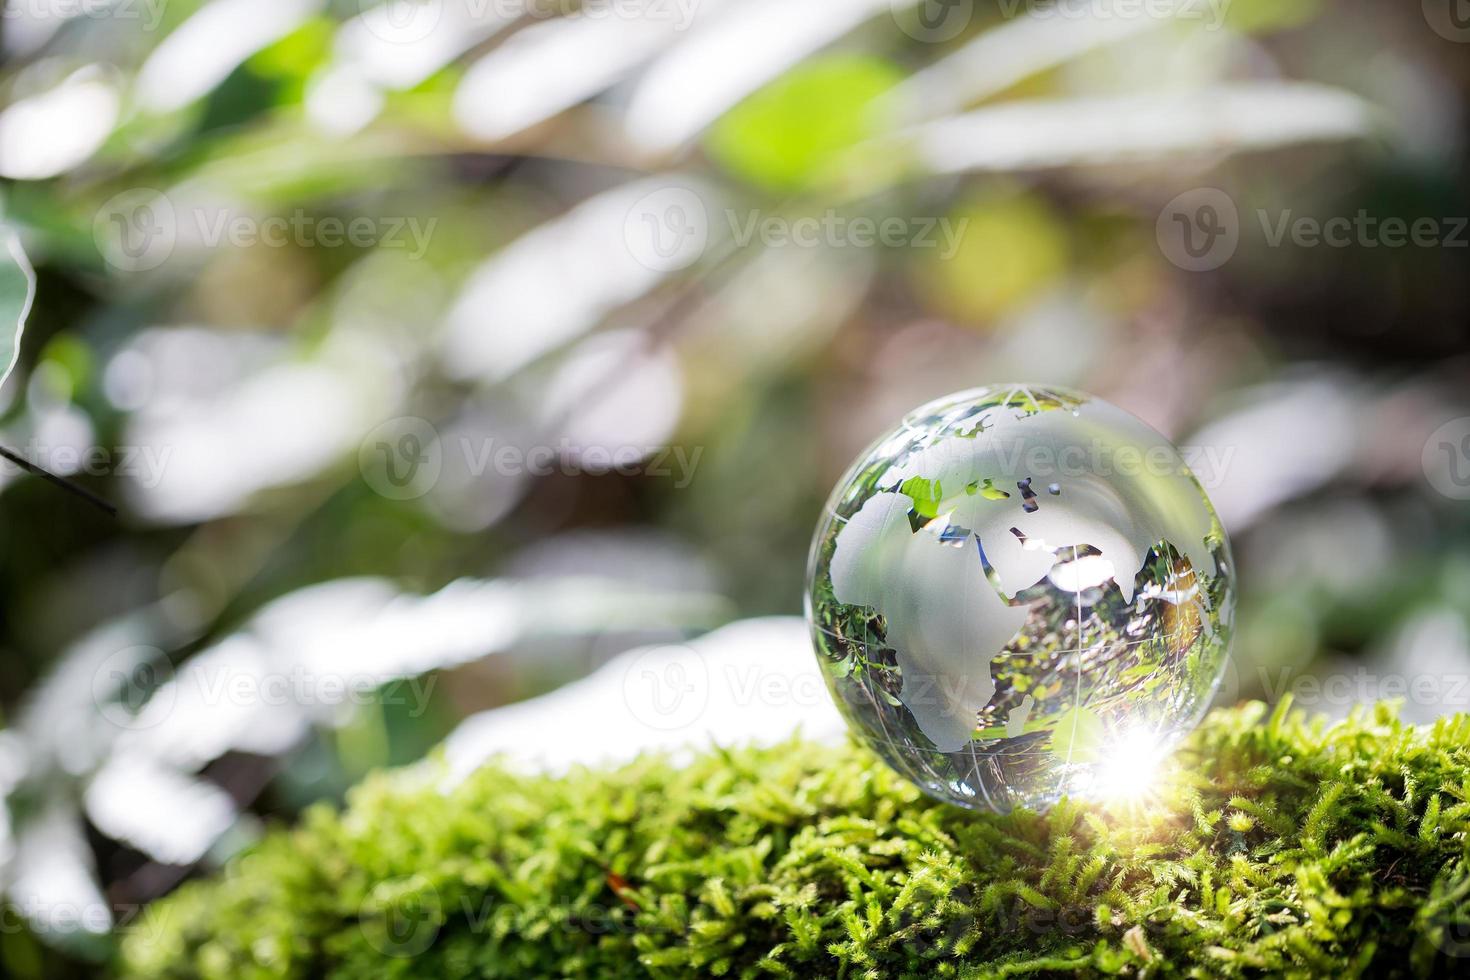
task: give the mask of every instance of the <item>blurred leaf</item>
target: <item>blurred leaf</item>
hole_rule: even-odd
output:
[[[227,793],[212,783],[201,780],[145,756],[129,755],[110,758],[91,779],[84,794],[85,811],[92,825],[116,840],[124,841],[161,862],[177,865],[189,865],[201,859],[210,847],[233,824],[238,809]]]
[[[1322,11],[1322,0],[1231,0],[1226,12],[1226,22],[1232,28],[1248,33],[1265,33],[1298,27],[1316,19]]]
[[[1061,715],[1057,721],[1050,744],[1050,749],[1054,754],[1070,763],[1088,763],[1100,761],[1105,735],[1103,722],[1097,714],[1078,706]]]
[[[815,59],[757,92],[722,118],[707,137],[706,146],[711,155],[731,171],[756,184],[775,190],[798,190],[819,180],[843,151],[879,133],[873,107],[876,98],[896,85],[903,77],[898,68],[879,58],[857,55],[842,55]]]
[[[252,55],[247,62],[250,68],[262,75],[279,77],[302,78],[309,74],[327,59],[331,52],[332,41],[338,26],[331,18],[318,15],[307,20],[293,31]]]
[[[297,103],[304,99],[309,77],[330,58],[332,41],[336,30],[336,22],[324,16],[317,16],[308,20],[295,30],[252,55],[242,66],[255,76],[274,82],[278,105]]]
[[[165,37],[139,70],[134,87],[139,105],[153,112],[173,112],[210,93],[252,55],[289,34],[312,15],[316,0],[278,0],[270,4],[260,4],[250,0],[218,0],[205,6]]]
[[[93,351],[88,345],[73,334],[60,334],[50,339],[35,360],[37,364],[45,364],[49,373],[57,376],[57,382],[64,387],[69,398],[82,391],[91,383],[95,370]]]
[[[951,252],[942,247],[928,251],[918,273],[920,281],[938,307],[959,318],[975,322],[987,322],[1029,302],[1067,273],[1070,248],[1065,225],[1045,202],[1033,195],[980,197],[952,213],[947,220],[958,245]]]
[[[661,283],[686,255],[697,261],[709,236],[683,233],[667,237],[658,222],[669,216],[697,213],[713,233],[721,226],[706,219],[718,200],[704,183],[668,175],[617,186],[584,200],[566,213],[547,221],[490,256],[470,276],[450,312],[443,347],[446,372],[464,378],[477,377],[501,382],[546,354],[592,330],[611,311],[642,296]],[[655,248],[672,242],[671,263],[663,264]],[[586,270],[575,282],[567,282],[566,268]],[[630,241],[648,241],[642,253],[630,248]],[[654,226],[651,233],[634,222],[645,217]],[[628,228],[635,228],[642,237],[630,240]],[[499,329],[501,323],[516,323],[516,330]]]
[[[619,79],[681,38],[681,22],[667,17],[653,3],[634,8],[634,15],[610,19],[581,16],[554,18],[519,30],[470,67],[455,98],[454,114],[466,131],[481,139],[498,140],[525,129],[599,93]]]
[[[36,286],[35,275],[16,234],[8,229],[0,229],[0,285],[0,385],[7,378],[17,363],[23,330],[34,299]]]
[[[776,616],[737,621],[683,644],[661,644],[629,649],[584,677],[552,692],[467,717],[444,743],[444,757],[450,769],[449,783],[457,782],[494,756],[528,768],[563,771],[577,765],[618,763],[649,752],[676,751],[695,745],[771,744],[799,732],[811,739],[835,739],[843,727],[833,702],[825,698],[751,698],[742,688],[752,678],[800,691],[810,682],[821,688],[820,672],[807,650],[809,643],[803,618]],[[648,680],[668,676],[700,678],[674,711],[688,714],[668,715],[669,703]],[[567,719],[597,718],[596,738]]]
[[[880,13],[912,3],[904,0],[827,0],[819,4],[794,4],[786,0],[742,0],[672,48],[641,77],[628,102],[625,131],[635,148],[655,157],[675,150],[694,138],[747,95]]]
[[[45,942],[70,949],[75,954],[97,953],[99,930],[99,923],[94,912],[101,911],[110,920],[110,909],[95,879],[95,859],[88,844],[82,818],[70,801],[55,793],[44,801],[40,809],[17,829],[13,864],[8,869],[7,896]],[[82,910],[93,910],[94,915],[82,916]]]
[[[1310,142],[1352,140],[1370,135],[1378,127],[1374,107],[1351,92],[1330,86],[1295,82],[1245,82],[1210,86],[1187,92],[1170,91],[1100,97],[1037,99],[999,104],[924,124],[901,137],[888,152],[910,152],[921,173],[1002,172],[1126,163],[1156,164],[1172,156],[1268,148]]]
[[[397,3],[363,0],[355,5],[359,14],[341,26],[333,42],[334,61],[384,89],[411,90],[451,65],[461,55],[511,26],[522,15],[520,4],[497,4],[476,0],[436,0],[430,3]]]
[[[985,31],[940,60],[912,74],[891,93],[894,111],[907,120],[933,118],[952,113],[1011,89],[1023,81],[1101,47],[1130,39],[1141,33],[1160,29],[1172,22],[1168,17],[1123,17],[1087,16],[1075,2],[1044,8],[1029,8],[1012,20]]]
[[[415,143],[395,132],[365,132],[346,138],[284,126],[269,126],[245,129],[207,145],[191,176],[202,185],[264,205],[338,199],[345,195],[404,184],[411,179],[432,180],[440,164],[432,159],[425,165],[407,155],[412,147],[439,149],[425,133],[415,133]]]

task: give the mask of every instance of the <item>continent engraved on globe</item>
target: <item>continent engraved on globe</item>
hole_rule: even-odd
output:
[[[933,794],[964,805],[1008,809],[1015,804],[1044,805],[1062,795],[1087,792],[1101,757],[1122,742],[1166,748],[1197,722],[1224,668],[1233,598],[1226,538],[1203,492],[1172,445],[1142,422],[1103,401],[1061,390],[1008,386],[963,393],[924,407],[860,459],[835,493],[814,543],[809,598],[815,641],[835,697],[854,728],[889,762]]]

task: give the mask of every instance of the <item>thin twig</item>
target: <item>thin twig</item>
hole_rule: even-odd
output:
[[[117,517],[117,510],[114,505],[77,484],[43,469],[0,445],[0,456],[16,464],[28,472],[40,477],[86,500],[112,517]]]

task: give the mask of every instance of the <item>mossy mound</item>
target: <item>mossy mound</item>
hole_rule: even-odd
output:
[[[446,795],[432,785],[432,766],[376,777],[355,791],[344,813],[317,808],[297,830],[273,834],[215,881],[195,883],[155,906],[124,941],[122,972],[147,978],[675,976],[988,976],[1056,972],[1193,975],[1419,975],[1460,972],[1470,953],[1470,716],[1415,730],[1384,706],[1333,726],[1252,705],[1214,714],[1176,757],[1158,798],[1106,809],[1064,803],[1047,815],[980,816],[930,802],[862,750],[801,744],[709,754],[683,769],[649,758],[613,772],[579,771],[561,779],[519,776],[490,765]]]

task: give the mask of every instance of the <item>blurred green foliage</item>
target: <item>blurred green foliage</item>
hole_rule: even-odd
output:
[[[751,95],[720,120],[705,140],[711,157],[735,174],[775,193],[801,191],[832,176],[832,169],[845,152],[888,128],[878,114],[877,100],[905,77],[898,67],[882,59],[860,54],[817,56]]]

